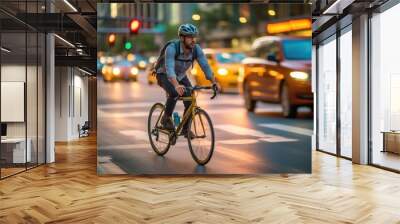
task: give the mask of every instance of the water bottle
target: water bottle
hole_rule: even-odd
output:
[[[175,127],[179,126],[180,122],[180,117],[178,113],[179,112],[174,112],[173,114],[173,118]]]

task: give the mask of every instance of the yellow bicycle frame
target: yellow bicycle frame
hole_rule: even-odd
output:
[[[187,97],[179,97],[178,100],[187,101],[191,101],[191,105],[183,116],[181,121],[177,128],[176,129],[176,133],[179,135],[183,128],[183,124],[185,124],[189,119],[191,116],[193,119],[195,110],[197,107],[197,103],[195,93],[194,91],[191,96]]]
[[[192,94],[193,95],[186,97],[179,97],[178,100],[187,101],[191,101],[191,105],[183,116],[181,121],[177,128],[176,128],[175,132],[171,132],[166,130],[160,129],[158,130],[161,132],[168,135],[175,133],[177,136],[180,135],[181,132],[183,128],[183,124],[185,124],[190,118],[194,118],[195,114],[196,108],[198,108],[196,98],[194,90]],[[164,112],[164,110],[160,115],[156,123],[157,125],[161,119],[162,116]],[[204,127],[202,123],[203,129],[204,132]],[[201,121],[201,116],[200,119]]]

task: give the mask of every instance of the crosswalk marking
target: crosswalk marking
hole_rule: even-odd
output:
[[[138,140],[142,140],[147,141],[149,140],[148,133],[146,131],[136,130],[124,130],[120,131],[120,133],[127,136],[131,136]]]
[[[291,142],[298,141],[298,139],[287,138],[279,135],[266,134],[261,131],[256,130],[239,126],[227,124],[222,124],[220,125],[215,125],[214,128],[221,130],[237,135],[248,136],[252,136],[257,138],[253,139],[233,139],[217,140],[217,144],[230,145],[234,145],[255,144],[260,142],[260,141],[273,143],[284,142]],[[150,146],[148,137],[148,133],[146,131],[130,129],[131,130],[122,130],[118,132],[121,134],[127,136],[131,136],[138,140],[143,141],[146,143],[133,144],[119,145],[99,146],[98,148],[101,150],[120,149],[118,150],[131,149],[148,149]],[[178,141],[175,146],[187,146],[187,141]]]
[[[150,143],[142,143],[138,144],[131,144],[119,145],[115,145],[99,146],[98,149],[103,150],[124,150],[143,149],[151,149],[151,147]],[[179,141],[172,147],[186,146],[188,145],[187,141]]]
[[[257,139],[256,139],[234,139],[230,140],[220,140],[216,142],[222,144],[235,145],[252,144],[259,142],[258,141]]]
[[[238,135],[249,136],[251,136],[259,138],[259,140],[263,141],[267,141],[272,143],[277,142],[288,142],[297,141],[297,139],[291,139],[280,136],[268,134],[266,134],[260,131],[248,128],[246,128],[234,125],[215,125],[214,127],[221,130]]]
[[[241,135],[258,137],[262,138],[263,137],[268,137],[263,132],[256,130],[233,125],[227,124],[229,125],[216,125],[214,126],[215,128],[220,129],[224,131],[238,135]]]
[[[102,110],[99,110],[98,113],[98,117],[101,118],[127,118],[144,117],[148,117],[149,112],[148,111],[130,112],[106,112]],[[212,115],[213,114],[225,114],[227,113],[227,109],[226,108],[223,108],[219,109],[208,109],[206,110],[208,114]],[[229,109],[230,113],[231,113],[234,109],[235,113],[241,112],[245,112],[245,109],[243,108],[231,108],[233,109]],[[183,110],[184,109],[182,109],[181,114]]]
[[[102,104],[98,105],[98,109],[116,109],[137,108],[149,108],[156,102],[152,101],[141,101],[143,102],[124,103],[120,103]],[[200,105],[204,104],[205,105],[232,105],[236,106],[238,105],[242,106],[244,104],[243,100],[239,99],[228,99],[221,101],[211,101],[208,99],[198,99],[197,102]],[[162,100],[161,103],[165,103]]]
[[[313,131],[309,129],[303,128],[298,127],[294,126],[279,124],[259,124],[259,126],[270,128],[274,129],[281,130],[298,134],[302,135],[311,136],[313,135]]]
[[[283,142],[293,142],[298,141],[297,139],[293,139],[282,137],[276,136],[278,137],[270,138],[261,138],[258,140],[263,141],[274,143]]]

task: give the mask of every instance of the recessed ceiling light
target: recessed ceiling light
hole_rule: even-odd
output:
[[[10,53],[12,51],[6,48],[2,47],[1,46],[1,51],[3,51],[7,53]]]
[[[68,0],[64,0],[64,1],[73,11],[78,12],[78,11]]]
[[[74,45],[65,39],[60,36],[56,34],[54,34],[54,36],[61,40],[68,45],[74,48],[75,48],[75,45]]]

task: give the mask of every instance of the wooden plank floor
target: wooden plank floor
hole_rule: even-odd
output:
[[[96,172],[96,144],[94,136],[80,141],[64,144],[57,144],[56,163],[40,167],[7,179],[0,181],[0,223],[172,223],[374,223],[400,223],[400,175],[368,166],[351,165],[351,162],[318,152],[313,152],[313,175],[284,175],[209,177],[142,177],[120,176],[97,177]]]

